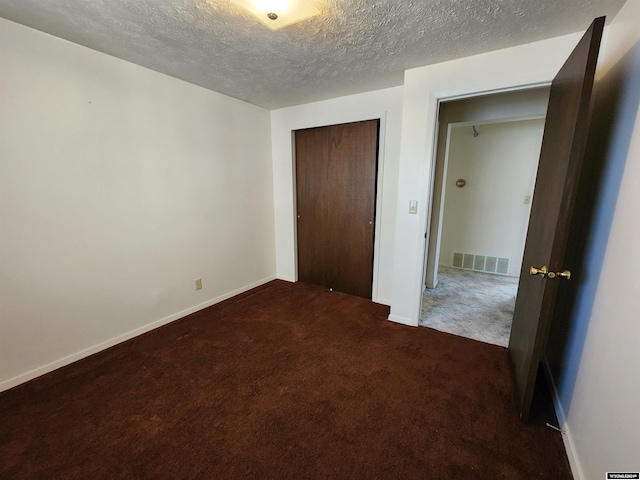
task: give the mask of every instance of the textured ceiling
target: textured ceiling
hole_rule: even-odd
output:
[[[88,47],[260,106],[272,109],[403,84],[403,70],[587,29],[594,17],[606,15],[611,19],[621,7],[625,0],[310,0],[322,13],[318,16],[274,32],[262,25],[231,0],[0,0],[0,16]]]

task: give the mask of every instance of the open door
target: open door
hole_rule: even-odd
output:
[[[529,418],[537,374],[546,348],[559,282],[570,281],[570,272],[562,270],[568,238],[570,224],[585,151],[592,104],[591,99],[597,58],[605,20],[602,16],[594,21],[552,82],[546,121],[525,247],[523,263],[508,350],[514,369],[518,393],[521,419],[526,422]]]

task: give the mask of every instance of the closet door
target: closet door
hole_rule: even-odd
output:
[[[353,123],[295,131],[298,264],[298,279],[302,282],[321,285],[338,291],[371,299],[372,293],[374,236],[379,119]]]

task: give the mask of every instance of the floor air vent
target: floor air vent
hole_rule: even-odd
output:
[[[510,266],[510,258],[504,257],[489,256],[455,252],[453,252],[452,267],[462,269],[502,275],[508,275]]]

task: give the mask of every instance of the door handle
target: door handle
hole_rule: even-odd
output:
[[[545,278],[547,275],[548,271],[546,266],[544,266],[540,268],[538,268],[531,266],[530,269],[530,275],[539,275],[543,277],[541,278]]]
[[[549,272],[548,274],[548,278],[557,278],[555,277],[566,279],[564,280],[569,280],[571,277],[571,271],[567,270],[561,270],[563,271],[553,272]]]
[[[568,280],[571,278],[571,272],[568,270],[564,270],[556,272],[548,271],[547,267],[545,266],[538,268],[532,266],[530,269],[530,275],[539,275],[543,278],[553,279],[559,277]]]

